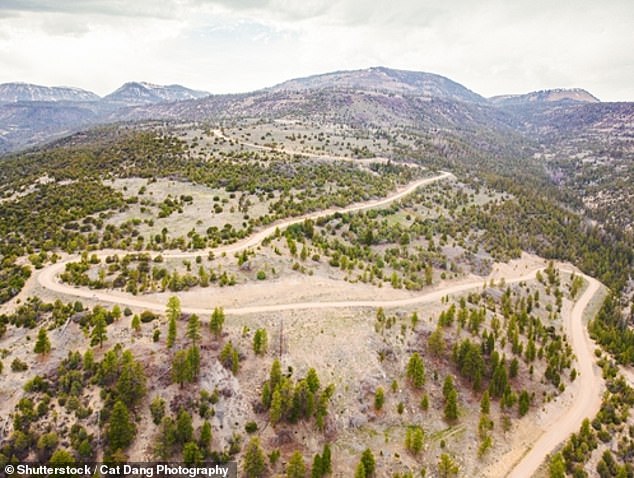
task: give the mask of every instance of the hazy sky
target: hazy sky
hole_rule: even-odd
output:
[[[444,75],[485,96],[558,87],[584,87],[604,101],[634,100],[634,0],[387,0],[39,0],[0,0],[0,82],[23,81],[47,85],[73,85],[104,95],[129,80],[141,80],[163,84],[178,83],[216,93],[249,91],[296,77],[337,70],[382,66],[432,72]]]

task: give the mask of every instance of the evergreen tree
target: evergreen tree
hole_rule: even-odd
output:
[[[365,478],[367,477],[364,465],[362,461],[360,461],[357,466],[355,472],[354,478]]]
[[[489,414],[490,410],[490,401],[489,392],[485,390],[482,397],[480,405],[480,409],[482,414]]]
[[[287,465],[286,470],[286,478],[306,478],[306,466],[302,455],[299,451],[295,451],[291,456]]]
[[[168,319],[174,319],[174,321],[178,320],[181,316],[181,306],[179,298],[176,296],[171,296],[168,300],[167,304],[166,313]]]
[[[220,362],[226,369],[231,370],[234,375],[238,374],[239,368],[239,353],[230,340],[223,348],[220,353],[219,358]]]
[[[198,316],[195,314],[193,314],[189,317],[186,334],[187,338],[191,341],[192,346],[195,346],[197,342],[201,339],[200,330],[200,322]]]
[[[135,361],[131,351],[127,350],[122,354],[120,366],[120,373],[115,387],[118,396],[128,407],[132,407],[142,399],[146,391],[146,377],[141,363]]]
[[[208,456],[211,450],[212,433],[212,429],[209,421],[205,420],[200,430],[199,441],[200,449],[204,457]]]
[[[187,355],[186,359],[188,363],[188,370],[189,372],[188,381],[193,382],[197,379],[200,371],[200,350],[198,346],[194,345],[187,350]]]
[[[132,319],[131,324],[131,328],[138,334],[141,330],[141,325],[140,318],[138,314],[135,314]]]
[[[185,410],[181,409],[177,417],[176,423],[175,434],[175,439],[177,443],[184,445],[184,444],[193,440],[194,430],[193,431],[192,419],[191,415]]]
[[[172,361],[172,378],[174,382],[179,384],[181,388],[185,382],[190,381],[192,376],[192,372],[190,368],[190,362],[188,359],[187,352],[183,350],[179,350],[175,355]]]
[[[381,410],[384,404],[384,391],[382,387],[378,387],[375,392],[374,403],[374,408],[377,410]]]
[[[177,334],[177,327],[176,320],[174,317],[170,317],[169,320],[168,326],[167,341],[167,346],[168,348],[172,348],[176,340]]]
[[[361,459],[364,469],[366,478],[372,478],[375,474],[376,462],[374,456],[372,452],[369,448],[366,448],[362,454]]]
[[[331,451],[329,443],[326,443],[323,448],[321,462],[322,466],[323,476],[326,476],[332,473],[332,464]]]
[[[431,334],[428,339],[428,348],[432,355],[438,358],[443,354],[445,348],[445,344],[443,331],[442,327],[438,326]]]
[[[106,327],[106,321],[103,312],[99,311],[94,315],[94,326],[91,335],[91,347],[99,344],[100,348],[103,346],[103,341],[107,340]]]
[[[308,371],[306,377],[306,382],[311,393],[315,393],[319,390],[320,386],[320,382],[319,378],[315,369],[311,367]]]
[[[167,347],[172,348],[176,340],[177,332],[177,321],[181,316],[181,307],[179,298],[176,296],[171,296],[168,300],[166,311],[168,322]]]
[[[152,401],[150,405],[150,409],[154,425],[160,425],[161,422],[165,414],[165,401],[161,397],[157,395]]]
[[[75,465],[76,461],[72,453],[68,452],[67,450],[61,449],[57,449],[52,455],[49,460],[48,464],[53,467],[59,467],[67,465]]]
[[[123,401],[117,400],[111,413],[108,429],[108,440],[109,446],[112,452],[119,450],[125,450],[133,441],[136,431],[135,425],[130,419],[128,409]]]
[[[459,467],[447,453],[442,453],[439,458],[438,467],[439,476],[443,478],[448,478],[453,476],[457,476],[459,471]]]
[[[216,307],[213,312],[211,317],[210,324],[210,332],[214,335],[217,340],[221,337],[225,318],[224,309]]]
[[[322,467],[322,458],[320,454],[315,454],[314,458],[313,459],[311,470],[311,478],[322,478],[324,475]]]
[[[504,392],[508,384],[508,380],[505,365],[502,359],[496,366],[494,370],[492,378],[490,383],[489,388],[490,393],[493,397],[500,398]]]
[[[45,355],[49,353],[51,349],[51,345],[45,328],[41,327],[38,333],[37,340],[35,344],[34,351],[36,353]]]
[[[405,445],[408,451],[414,455],[418,455],[421,451],[423,447],[424,441],[424,432],[422,428],[418,426],[409,426],[406,431],[406,438]]]
[[[282,399],[279,387],[276,387],[272,395],[271,404],[269,414],[269,418],[272,425],[274,426],[281,420],[283,411],[282,404]]]
[[[201,463],[203,459],[203,456],[198,446],[195,442],[187,442],[183,448],[183,461],[187,466],[196,465]]]
[[[528,412],[530,404],[530,397],[527,391],[523,390],[520,395],[519,400],[518,406],[519,408],[519,415],[520,417],[524,416]]]
[[[166,461],[171,457],[173,448],[176,441],[176,426],[173,419],[168,416],[164,416],[161,422],[154,451],[156,457],[161,460]]]
[[[407,366],[406,373],[408,379],[414,388],[418,389],[422,388],[425,382],[425,369],[423,361],[419,354],[416,351],[410,358]],[[366,466],[366,472],[368,471]]]
[[[443,387],[443,394],[445,402],[444,413],[445,419],[448,421],[455,421],[458,417],[457,392],[450,375],[446,377]]]
[[[253,350],[256,355],[260,355],[264,354],[267,350],[268,346],[268,337],[266,329],[257,329],[254,335],[253,342]]]
[[[549,465],[549,478],[566,478],[566,466],[565,461],[561,453],[557,453],[551,458]]]
[[[243,459],[243,471],[246,478],[259,478],[263,476],[267,469],[265,455],[260,445],[259,437],[255,437],[251,439],[246,448]]]

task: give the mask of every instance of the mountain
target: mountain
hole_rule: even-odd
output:
[[[0,86],[0,153],[6,152],[34,145],[98,123],[118,122],[124,116],[119,111],[132,106],[187,100],[208,96],[208,93],[189,89],[179,85],[164,86],[147,83],[127,83],[103,99],[93,93],[76,88],[50,87],[20,83],[7,83]]]
[[[486,103],[486,99],[461,85],[445,77],[430,73],[391,69],[383,67],[373,67],[369,69],[345,71],[340,71],[291,80],[277,85],[267,90],[272,91],[301,91],[326,88],[380,91],[453,100],[458,101],[477,103]]]
[[[66,133],[93,125],[127,121],[161,120],[176,121],[218,121],[239,118],[273,119],[278,118],[310,119],[363,127],[390,128],[397,125],[434,137],[441,133],[451,135],[457,143],[468,141],[488,153],[501,148],[518,155],[524,150],[526,143],[550,143],[563,139],[572,140],[577,133],[592,139],[596,131],[610,128],[612,119],[619,118],[619,124],[628,124],[633,104],[602,103],[587,91],[579,89],[560,89],[539,91],[522,95],[507,95],[486,99],[454,81],[436,74],[374,67],[368,69],[334,72],[290,80],[265,89],[244,94],[214,95],[176,85],[163,86],[142,82],[130,82],[96,102],[94,94],[80,95],[73,89],[63,97],[83,100],[27,101],[0,103],[0,152],[24,148]],[[17,96],[15,84],[12,88],[7,87],[5,98],[53,98],[42,92],[57,89],[31,86],[31,95]],[[628,128],[618,137],[626,140]],[[500,146],[502,142],[513,147]]]
[[[579,88],[573,88],[571,89],[551,89],[538,91],[525,94],[513,95],[505,95],[495,96],[489,99],[493,104],[501,106],[510,106],[532,104],[538,103],[563,102],[590,103],[598,103],[601,101],[586,90]]]
[[[198,91],[187,88],[180,85],[157,85],[145,82],[128,82],[112,93],[104,97],[103,101],[107,103],[121,104],[127,106],[159,103],[164,102],[180,101],[201,98],[209,96],[209,92]]]
[[[11,103],[23,101],[29,102],[34,101],[61,102],[59,101],[85,102],[97,101],[101,98],[93,93],[79,88],[65,87],[49,87],[25,83],[5,83],[0,85],[0,103]]]

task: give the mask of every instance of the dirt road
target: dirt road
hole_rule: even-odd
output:
[[[577,431],[584,418],[594,416],[600,407],[603,382],[599,372],[594,366],[593,347],[583,320],[584,311],[601,285],[594,278],[584,276],[589,285],[574,306],[572,311],[565,319],[565,329],[569,335],[571,344],[578,361],[577,366],[580,392],[571,408],[563,411],[561,416],[556,419],[552,427],[539,437],[528,453],[520,460],[508,476],[515,477],[527,477],[532,475],[548,455],[572,433]],[[393,308],[437,301],[444,296],[483,287],[484,279],[475,277],[471,280],[399,300],[326,301],[265,305],[224,309],[228,315],[241,315],[277,311],[336,308]],[[330,209],[279,222],[237,243],[213,249],[215,254],[225,253],[230,254],[258,245],[278,228],[282,229],[308,219],[315,219],[338,212],[353,212],[383,206],[404,197],[423,185],[451,177],[450,173],[444,172],[436,176],[415,181],[386,198],[354,205],[341,209]],[[125,294],[83,289],[61,283],[58,276],[68,262],[79,260],[76,256],[45,268],[38,276],[38,282],[42,287],[66,295],[164,312],[166,304],[134,297]],[[206,251],[183,252],[176,251],[161,253],[165,257],[185,258],[203,254]],[[537,267],[521,276],[507,278],[506,283],[514,283],[534,279]],[[213,311],[208,308],[183,307],[183,312],[205,315]],[[103,251],[97,255],[103,256],[118,252],[123,253],[128,251]]]
[[[524,478],[532,476],[537,470],[548,455],[554,450],[573,433],[577,432],[582,422],[586,418],[592,419],[600,409],[603,386],[603,381],[599,368],[594,365],[594,347],[583,319],[585,311],[594,295],[599,291],[600,283],[596,280],[588,276],[583,276],[589,284],[585,291],[575,304],[571,313],[564,319],[565,323],[564,327],[568,333],[577,361],[576,367],[579,374],[576,380],[580,381],[579,388],[580,392],[570,408],[566,410],[546,432],[540,436],[530,450],[512,470],[507,476],[511,478]]]

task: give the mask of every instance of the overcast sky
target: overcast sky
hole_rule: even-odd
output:
[[[0,83],[14,81],[83,87],[103,96],[129,80],[168,84],[175,83],[216,93],[249,91],[297,77],[337,70],[383,66],[442,74],[485,96],[559,87],[584,87],[604,101],[634,100],[634,0],[385,0],[0,0]]]

